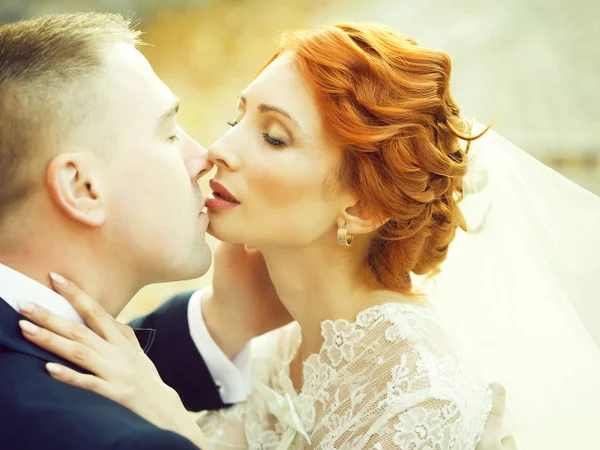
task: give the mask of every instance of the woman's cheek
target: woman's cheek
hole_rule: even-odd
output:
[[[253,195],[260,195],[261,199],[267,206],[280,209],[309,196],[311,189],[315,189],[317,185],[317,181],[311,173],[306,171],[299,171],[298,168],[269,167],[256,170],[248,184],[249,190]]]

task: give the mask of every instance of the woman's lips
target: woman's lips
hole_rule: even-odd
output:
[[[230,191],[225,188],[221,183],[214,179],[209,180],[209,184],[212,190],[215,197],[219,197],[233,203],[240,203]]]
[[[235,208],[241,204],[238,202],[228,200],[228,199],[221,197],[218,193],[214,192],[208,196],[206,200],[206,206],[208,210],[226,210]]]
[[[206,205],[207,209],[212,210],[223,210],[232,209],[238,206],[240,203],[222,184],[212,178],[209,182],[210,187],[213,191],[206,200]]]

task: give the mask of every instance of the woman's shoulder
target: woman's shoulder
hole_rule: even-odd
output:
[[[470,363],[449,331],[441,316],[432,308],[407,303],[393,302],[378,305],[368,308],[358,314],[355,321],[334,321],[323,324],[322,331],[325,342],[320,357],[320,361],[332,366],[338,375],[339,384],[358,381],[375,387],[385,394],[386,402],[405,407],[413,405],[432,397],[453,401],[473,395],[484,395],[485,387],[479,379],[475,366]]]
[[[442,319],[435,310],[405,303],[386,303],[371,307],[359,313],[354,322],[339,320],[324,323],[323,332],[325,343],[319,356],[308,360],[305,375],[305,392],[322,404],[323,417],[319,418],[335,437],[333,429],[344,418],[335,416],[342,411],[361,424],[356,442],[371,439],[375,434],[383,442],[392,441],[403,448],[418,444],[419,425],[463,437],[469,443],[479,436],[489,410],[490,396],[486,387],[479,378],[476,371],[461,355]],[[351,448],[363,448],[361,444]],[[436,442],[443,442],[442,436]]]
[[[403,302],[388,302],[369,307],[358,313],[354,322],[341,320],[335,321],[325,321],[322,325],[322,334],[326,343],[333,344],[343,342],[352,341],[361,346],[368,346],[373,352],[404,349],[422,353],[430,352],[440,356],[451,356],[456,358],[457,343],[439,313],[429,305]]]

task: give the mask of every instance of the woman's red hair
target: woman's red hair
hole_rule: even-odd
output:
[[[368,264],[379,283],[386,288],[411,295],[412,287],[409,274],[431,274],[439,270],[458,226],[464,226],[464,220],[457,205],[461,195],[462,180],[467,168],[466,151],[471,140],[470,127],[462,117],[449,89],[451,62],[448,54],[419,47],[414,40],[399,34],[385,26],[361,24],[340,24],[306,32],[298,32],[284,35],[279,49],[269,63],[286,51],[292,53],[298,70],[314,91],[319,105],[326,131],[331,139],[345,149],[339,171],[341,185],[355,194],[372,214],[390,219],[375,233],[369,253]],[[460,139],[466,140],[468,145],[460,147]]]

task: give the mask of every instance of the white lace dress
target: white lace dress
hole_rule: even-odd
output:
[[[357,315],[355,323],[346,320],[324,321],[321,325],[322,335],[325,341],[319,353],[310,356],[303,367],[304,383],[300,393],[296,393],[289,375],[289,365],[299,348],[301,336],[298,324],[294,323],[258,338],[253,345],[252,393],[246,402],[227,409],[204,414],[197,422],[214,449],[334,449],[473,450],[478,442],[491,406],[491,394],[472,369],[457,354],[456,346],[443,328],[440,319],[434,311],[421,307],[398,303],[388,303],[368,308]]]

